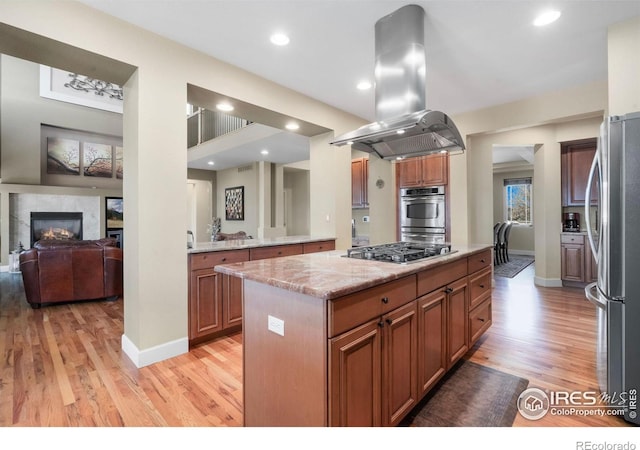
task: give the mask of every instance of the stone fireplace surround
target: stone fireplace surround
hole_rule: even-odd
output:
[[[100,208],[100,196],[34,194],[28,193],[11,193],[9,197],[9,213],[10,217],[9,228],[9,240],[10,250],[18,249],[20,242],[26,250],[30,246],[31,232],[30,228],[31,212],[83,212],[83,239],[87,240],[100,238],[101,213]]]

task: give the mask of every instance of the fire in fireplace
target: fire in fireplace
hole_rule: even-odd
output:
[[[82,222],[83,212],[31,212],[31,248],[36,241],[46,239],[73,239],[82,240]]]

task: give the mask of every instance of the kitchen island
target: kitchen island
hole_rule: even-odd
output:
[[[333,251],[216,266],[216,272],[241,280],[243,288],[243,352],[244,426],[392,426],[398,424],[491,325],[492,252],[489,246],[453,247],[454,253],[405,264],[345,258],[346,251]]]
[[[195,243],[188,251],[189,281],[189,342],[191,346],[228,334],[240,331],[242,324],[242,283],[239,279],[214,272],[216,265],[233,262],[252,261],[284,256],[331,250],[335,249],[335,237],[287,236],[286,237],[255,239],[242,239]]]

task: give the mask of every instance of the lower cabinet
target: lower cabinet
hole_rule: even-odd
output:
[[[442,291],[436,291],[419,298],[417,302],[418,326],[418,393],[420,397],[424,396],[440,379],[447,372],[447,309],[446,294]]]
[[[467,301],[468,295],[467,282],[466,278],[457,281],[446,286],[444,291],[447,296],[447,356],[448,368],[452,367],[469,349],[468,344]]]
[[[214,269],[216,265],[293,255],[326,251],[335,249],[335,240],[328,240],[297,244],[289,244],[237,250],[231,250],[196,253],[189,254],[189,342],[191,346],[241,329],[243,314],[243,288],[242,279],[235,277],[218,273]]]
[[[574,233],[566,232],[561,234],[561,278],[565,284],[575,286],[582,286],[586,284],[597,280],[597,266],[594,259],[587,236],[580,233]]]

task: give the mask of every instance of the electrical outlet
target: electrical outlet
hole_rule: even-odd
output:
[[[279,335],[284,336],[284,321],[280,319],[270,315],[268,315],[268,330],[274,333]]]

